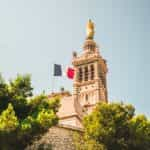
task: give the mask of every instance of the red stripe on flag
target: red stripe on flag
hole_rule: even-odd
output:
[[[75,72],[74,69],[69,67],[67,70],[67,76],[69,79],[73,79],[74,77]]]

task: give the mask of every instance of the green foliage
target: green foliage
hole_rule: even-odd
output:
[[[38,114],[37,118],[37,122],[44,128],[48,128],[48,127],[52,126],[52,125],[57,123],[57,117],[54,112],[55,111],[42,109]]]
[[[8,86],[5,81],[1,75],[0,73],[0,112],[1,112],[5,109],[7,108],[8,104],[10,99],[9,98]]]
[[[0,116],[0,131],[7,132],[13,131],[18,127],[19,123],[17,117],[16,118],[15,113],[12,105],[11,102],[8,106],[8,108],[2,112],[2,114]]]
[[[33,89],[31,85],[31,80],[29,75],[23,75],[25,76],[17,75],[16,79],[9,81],[11,82],[6,83],[4,79],[0,75],[0,131],[0,149],[9,150],[9,149],[14,150],[24,149],[27,145],[31,143],[33,139],[46,131],[52,126],[57,124],[58,120],[56,113],[60,104],[59,103],[59,99],[57,98],[50,99],[45,95],[43,94],[33,97],[33,92],[32,94]]]
[[[104,145],[99,143],[95,140],[86,138],[85,135],[82,135],[78,133],[75,133],[73,136],[75,146],[76,150],[106,150],[105,146]]]
[[[33,95],[32,90],[34,89],[31,86],[31,82],[30,77],[29,75],[25,75],[23,76],[19,75],[15,78],[17,79],[12,80],[8,83],[7,84],[1,75],[0,76],[0,112],[1,112],[7,108],[8,104],[8,103],[12,103],[13,106],[16,114],[19,119],[23,119],[27,114],[29,110],[30,109],[28,104],[27,103],[27,98]]]
[[[129,141],[130,148],[131,146],[133,150],[147,150],[148,148],[149,146],[150,148],[150,121],[143,115],[139,115],[134,117],[130,120],[130,133],[132,140],[132,142]]]
[[[33,92],[33,88],[31,86],[31,82],[30,75],[26,75],[22,76],[21,75],[17,75],[16,79],[10,81],[9,86],[8,85],[9,89],[10,100],[14,107],[16,113],[19,118],[21,119],[25,118],[29,111],[30,107],[27,103],[27,98],[33,95],[32,90]]]
[[[18,75],[17,74],[17,78],[13,80],[10,80],[10,89],[9,87],[10,92],[14,98],[21,97],[26,98],[33,95],[32,91],[33,89],[31,86],[31,80],[30,75],[24,75],[26,76]]]
[[[84,135],[86,139],[90,142],[94,140],[95,142],[96,143],[101,144],[105,146],[107,150],[148,150],[150,146],[150,121],[145,118],[147,117],[141,116],[135,116],[134,111],[135,111],[134,106],[117,103],[112,103],[108,104],[104,103],[99,103],[94,111],[89,115],[84,118],[85,135]]]

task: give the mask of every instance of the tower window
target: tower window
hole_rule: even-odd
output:
[[[90,66],[91,74],[91,80],[95,79],[94,78],[94,66],[92,65]]]
[[[86,94],[85,97],[86,103],[88,100],[88,94]]]
[[[79,68],[79,81],[82,81],[83,77],[83,75],[82,68]]]
[[[85,70],[84,74],[85,72],[85,81],[88,81],[88,67],[86,65]]]

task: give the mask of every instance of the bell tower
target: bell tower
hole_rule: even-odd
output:
[[[72,63],[74,67],[75,71],[75,74],[73,86],[73,97],[75,102],[76,108],[79,103],[82,107],[84,114],[87,114],[92,111],[93,107],[95,107],[96,103],[101,102],[107,102],[107,86],[106,82],[107,66],[105,59],[104,60],[100,54],[99,49],[95,41],[94,40],[94,32],[95,34],[94,28],[94,24],[90,19],[87,24],[86,31],[86,39],[83,46],[83,51],[81,55],[79,56],[78,57],[76,53],[73,53],[73,58]]]

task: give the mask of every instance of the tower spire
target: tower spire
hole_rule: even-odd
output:
[[[86,30],[86,38],[89,39],[93,39],[94,37],[94,32],[95,34],[94,28],[94,24],[91,20],[90,18],[88,22],[87,21]]]

